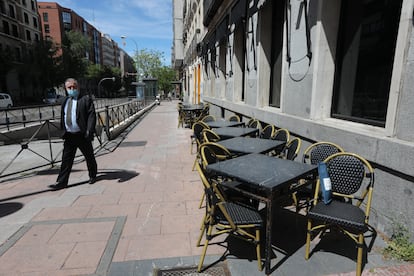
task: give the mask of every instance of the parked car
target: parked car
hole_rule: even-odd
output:
[[[62,102],[64,98],[62,95],[56,93],[55,89],[50,89],[47,93],[45,100],[44,98],[43,101],[44,103],[49,104],[57,104]]]
[[[9,94],[5,93],[0,93],[0,108],[9,108],[13,106],[13,102],[11,96]]]

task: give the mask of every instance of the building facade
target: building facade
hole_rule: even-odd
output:
[[[91,43],[91,47],[85,51],[85,57],[94,64],[102,64],[103,55],[102,52],[102,47],[101,34],[94,26],[90,24],[70,8],[63,7],[55,2],[38,2],[38,8],[41,22],[41,26],[44,39],[53,41],[57,45],[61,47],[65,32],[71,31],[75,31],[80,33],[87,37]]]
[[[31,45],[39,41],[41,37],[41,32],[37,6],[37,1],[31,0],[21,0],[17,1],[5,0],[0,0],[0,50],[4,56],[2,62],[0,70],[7,70],[11,64],[16,65],[21,65],[23,57],[27,52]],[[11,95],[14,101],[18,102],[24,93],[29,93],[34,88],[29,85],[23,86],[19,86],[19,79],[23,78],[17,70],[12,70],[5,74],[1,74],[0,85],[0,90]],[[10,61],[10,65],[5,63]]]
[[[310,0],[293,1],[289,0],[272,1],[267,0],[174,0],[174,7],[182,6],[183,30],[183,63],[182,67],[184,100],[191,103],[210,102],[211,112],[217,116],[225,118],[237,113],[245,120],[252,117],[259,119],[262,123],[288,129],[292,135],[303,139],[302,150],[315,141],[330,141],[339,144],[347,151],[358,153],[369,160],[375,166],[376,180],[371,217],[370,221],[377,230],[391,234],[393,225],[403,224],[414,234],[413,202],[414,182],[413,164],[414,148],[414,130],[412,122],[414,115],[414,88],[412,75],[414,54],[413,39],[413,0],[314,1]]]

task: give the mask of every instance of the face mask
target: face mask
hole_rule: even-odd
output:
[[[77,98],[79,94],[78,90],[74,89],[71,89],[67,90],[69,96],[75,98]]]

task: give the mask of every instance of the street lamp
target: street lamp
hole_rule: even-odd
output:
[[[100,88],[101,83],[105,80],[113,80],[111,81],[115,82],[115,77],[108,78],[108,77],[106,78],[102,78],[98,83],[98,95],[99,99],[101,97]]]
[[[136,49],[135,48],[136,54],[135,56],[136,60],[136,72],[137,70],[136,77],[136,84],[135,82],[136,88],[136,94],[137,98],[142,99],[144,99],[144,104],[145,102],[144,88],[145,84],[141,81],[141,76],[139,68],[139,62],[138,45],[134,39],[130,38],[128,38],[134,42]],[[123,41],[123,45],[125,46],[126,44],[125,39],[128,37],[124,35],[122,35],[121,38]]]

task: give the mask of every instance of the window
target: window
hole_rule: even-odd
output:
[[[35,17],[33,17],[33,26],[36,28],[38,28],[37,18]]]
[[[24,14],[24,22],[27,24],[29,24],[29,20],[28,15],[25,11]]]
[[[29,30],[26,30],[26,39],[27,41],[31,41],[31,34]]]
[[[44,28],[45,33],[50,33],[50,27],[47,23],[46,25],[45,23]]]
[[[13,5],[9,4],[9,16],[13,18],[15,18],[15,10]]]
[[[15,56],[17,61],[21,61],[21,55],[20,48],[16,47],[15,50]]]
[[[40,38],[38,34],[36,32],[35,35],[35,40],[36,42],[40,41]]]
[[[44,12],[42,13],[43,19],[44,22],[48,22],[48,13],[46,12]]]
[[[337,60],[335,75],[334,94],[332,108],[332,117],[384,127],[386,117],[396,41],[401,10],[402,0],[363,0],[359,1],[342,1],[341,18],[338,35]]]
[[[272,1],[268,4],[271,4],[272,14],[272,25],[271,34],[272,40],[271,45],[271,74],[269,100],[269,106],[276,107],[280,108],[281,90],[281,82],[282,62],[283,58],[282,54],[283,44],[283,34],[285,1]]]
[[[19,37],[18,30],[18,29],[17,25],[12,24],[12,35],[17,38]]]
[[[3,30],[5,34],[10,35],[10,29],[9,24],[8,22],[3,20]]]
[[[22,0],[22,4],[23,6],[27,6],[26,0]]]
[[[35,10],[35,1],[31,0],[31,8],[34,12]]]
[[[71,24],[71,14],[67,12],[62,12],[62,18],[64,23],[68,23]]]

